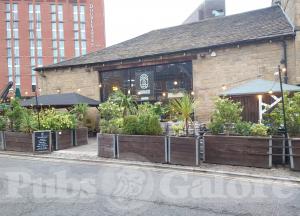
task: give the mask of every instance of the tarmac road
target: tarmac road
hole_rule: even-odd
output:
[[[195,215],[199,216],[228,215],[239,215],[243,216],[254,215],[261,215],[266,216],[271,215],[300,216],[300,184],[242,178],[230,178],[226,176],[164,170],[118,165],[112,165],[88,162],[72,162],[60,160],[44,159],[33,159],[0,155],[0,216],[45,216],[50,215],[65,216],[128,215],[132,216],[139,215],[170,215],[174,216]]]

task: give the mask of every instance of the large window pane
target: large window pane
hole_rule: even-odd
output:
[[[102,99],[106,100],[113,91],[117,89],[123,91],[126,95],[129,91],[133,95],[140,101],[157,101],[175,98],[180,97],[186,92],[190,92],[193,90],[192,63],[190,62],[180,63],[168,64],[146,67],[127,69],[129,70],[120,70],[105,72],[101,73],[102,90]]]

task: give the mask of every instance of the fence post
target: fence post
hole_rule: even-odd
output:
[[[115,144],[114,158],[117,158],[118,160],[119,156],[119,137],[116,133],[114,136],[114,146]]]
[[[290,161],[291,169],[292,169],[296,168],[294,167],[294,163],[293,150],[292,141],[290,138],[288,139],[289,147]]]
[[[273,141],[271,135],[269,138],[269,168],[272,168],[272,164],[273,160],[272,162],[272,157],[273,155],[272,154],[273,150],[272,152],[272,147]]]
[[[284,136],[283,135],[284,138],[282,142],[282,154],[283,152],[282,158],[282,162],[284,166],[286,163],[286,140]]]
[[[199,163],[199,137],[197,136],[195,140],[196,150],[196,164],[198,167]]]
[[[205,135],[203,135],[203,157],[202,155],[203,159],[203,161],[204,163],[206,159],[205,154],[206,154],[205,151]]]
[[[168,163],[169,163],[168,154],[169,149],[168,146],[168,137],[166,134],[165,139],[165,162]]]

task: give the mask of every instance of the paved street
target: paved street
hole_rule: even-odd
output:
[[[247,179],[243,178],[235,179],[222,176],[216,176],[197,173],[162,170],[157,170],[153,168],[143,168],[83,162],[76,162],[48,159],[30,159],[2,155],[0,159],[0,215],[8,216],[23,215],[42,215],[84,215],[90,216],[97,215],[175,215],[181,216],[186,215],[265,215],[300,215],[300,185],[295,184]]]

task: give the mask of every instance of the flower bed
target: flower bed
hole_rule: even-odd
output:
[[[98,150],[98,155],[99,157],[110,158],[116,158],[116,135],[112,134],[97,134]]]
[[[263,168],[270,168],[272,164],[272,157],[270,162],[269,151],[269,138],[259,137],[244,137],[238,136],[204,135],[204,147],[205,155],[204,162],[207,163],[243,166]]]
[[[8,151],[28,152],[33,152],[33,139],[32,134],[25,133],[19,132],[5,132],[5,149]]]
[[[292,169],[296,171],[300,171],[300,139],[298,138],[293,138],[295,139],[291,139],[290,144],[292,148],[292,153],[291,151],[292,155],[291,160],[293,161],[292,165]]]
[[[117,139],[118,153],[118,158],[126,160],[139,161],[146,162],[163,163],[167,163],[167,138],[163,136],[158,136],[138,135],[119,135]]]
[[[86,127],[80,127],[82,128],[78,128],[74,130],[74,144],[75,146],[79,146],[88,144],[88,128]]]
[[[0,149],[1,151],[5,150],[4,139],[4,132],[2,131],[0,131]]]
[[[199,165],[199,139],[194,137],[169,137],[169,163],[172,164],[184,165],[191,166],[195,166]]]

